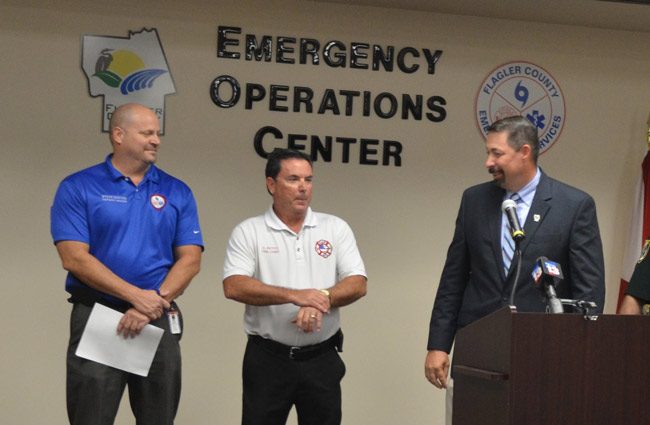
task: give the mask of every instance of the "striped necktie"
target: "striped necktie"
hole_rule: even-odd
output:
[[[515,243],[512,238],[511,233],[511,229],[509,225],[507,219],[502,229],[502,241],[501,241],[503,261],[505,275],[507,276],[510,268],[515,249]],[[519,215],[519,204],[523,201],[517,193],[513,193],[510,197],[517,205],[517,212]]]

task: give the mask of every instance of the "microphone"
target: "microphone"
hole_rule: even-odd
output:
[[[517,213],[517,206],[516,202],[511,199],[506,199],[502,204],[502,210],[505,214],[510,226],[512,239],[517,243],[518,243],[525,238],[525,234],[521,227]]]
[[[555,287],[563,277],[559,263],[553,262],[542,256],[537,259],[532,274],[533,280],[536,285],[542,285],[546,295],[549,309],[551,313],[555,314],[564,313],[564,308],[555,291]]]

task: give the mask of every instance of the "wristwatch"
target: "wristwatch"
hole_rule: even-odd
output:
[[[319,291],[328,297],[328,299],[330,302],[331,304],[331,297],[330,292],[326,289],[320,289]]]

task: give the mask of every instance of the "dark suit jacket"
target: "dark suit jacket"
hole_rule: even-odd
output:
[[[469,188],[464,192],[456,223],[454,236],[447,255],[431,317],[428,348],[449,352],[458,329],[509,304],[516,266],[514,260],[508,276],[504,275],[501,248],[501,205],[506,192],[491,181]],[[531,274],[536,260],[542,255],[560,264],[565,279],[557,286],[558,297],[595,301],[598,306],[598,312],[602,312],[605,293],[603,256],[594,200],[587,194],[542,174],[524,226],[525,238],[521,243],[522,265],[514,300],[517,310],[523,312],[543,312],[546,308],[543,291],[534,284]]]

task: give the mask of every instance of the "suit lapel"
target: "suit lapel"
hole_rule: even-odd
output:
[[[489,203],[487,218],[489,237],[492,242],[493,251],[495,263],[498,267],[499,275],[505,282],[505,277],[503,271],[503,258],[501,246],[501,238],[502,214],[501,205],[505,194],[504,190],[495,185],[494,186],[490,193],[488,202]]]
[[[552,180],[542,172],[531,206],[524,225],[524,230],[526,237],[522,243],[521,248],[523,254],[531,241],[542,224],[546,215],[550,208],[549,202],[552,198],[553,186]]]

